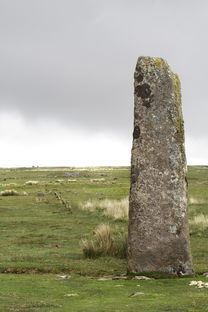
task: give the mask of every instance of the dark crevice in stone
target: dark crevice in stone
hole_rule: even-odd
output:
[[[179,235],[180,235],[181,231],[181,229],[177,229],[176,234]]]
[[[143,78],[144,78],[142,74],[140,74],[136,76],[135,79],[136,79],[138,83],[142,82]]]
[[[133,139],[138,139],[140,136],[140,132],[141,134],[139,126],[135,126],[133,133]]]
[[[149,100],[144,100],[142,105],[148,108],[152,107],[151,106],[151,101]]]
[[[139,170],[137,166],[132,165],[131,170],[131,183],[133,183],[131,184],[136,183],[139,173]]]

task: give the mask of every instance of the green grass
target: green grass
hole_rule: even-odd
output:
[[[1,170],[2,183],[18,183],[17,191],[26,191],[29,196],[14,196],[0,197],[1,229],[0,245],[1,249],[0,254],[0,272],[29,272],[31,271],[56,273],[61,272],[73,272],[88,275],[119,274],[125,271],[126,265],[126,260],[110,258],[100,258],[99,260],[89,261],[84,259],[80,245],[80,240],[91,237],[94,230],[100,223],[109,223],[115,231],[127,231],[127,221],[114,220],[110,218],[97,214],[79,210],[78,203],[93,198],[111,198],[118,199],[128,194],[129,186],[129,168],[108,169],[104,168],[97,171],[92,170],[76,171],[67,169],[63,170],[57,168],[56,170],[46,169],[34,170],[36,169]],[[59,192],[70,204],[72,208],[72,215],[61,203],[54,195],[54,191]],[[76,178],[77,182],[67,182],[70,177],[64,177],[67,172],[79,174]],[[40,181],[41,185],[25,185],[24,183],[30,180],[35,180]],[[105,183],[92,183],[91,178],[105,178]],[[54,182],[62,178],[66,183],[61,184]],[[44,197],[37,197],[38,192],[46,193]],[[0,191],[2,191],[6,188],[1,186]]]
[[[207,300],[207,293],[208,289],[199,289],[193,286],[189,286],[190,278],[143,281],[102,281],[82,277],[74,275],[69,279],[63,280],[59,280],[57,276],[47,274],[41,275],[22,275],[9,274],[5,275],[1,275],[0,306],[0,311],[4,312],[9,311],[36,311],[89,312],[94,311],[98,312],[111,311],[115,312],[134,311],[157,312],[189,312],[208,311]],[[141,292],[144,294],[133,297],[131,295],[137,292]],[[68,296],[72,294],[76,294],[76,296]]]
[[[189,279],[170,279],[146,281],[97,281],[98,276],[113,276],[126,273],[126,260],[107,256],[94,259],[84,259],[80,244],[81,239],[92,239],[94,229],[101,223],[109,224],[115,233],[122,232],[127,232],[127,220],[114,219],[103,215],[102,211],[97,210],[93,212],[81,210],[79,204],[88,200],[119,199],[127,197],[129,192],[129,178],[130,172],[128,167],[78,168],[40,168],[0,169],[0,192],[9,189],[14,189],[20,192],[27,192],[29,196],[0,196],[0,273],[26,273],[24,274],[1,274],[0,311],[106,311],[185,311],[208,311],[206,304],[206,296],[208,296],[208,289],[198,289],[188,286]],[[201,214],[208,215],[208,167],[193,166],[189,168],[188,174],[189,186],[189,196],[195,199],[189,206],[189,219]],[[192,252],[195,270],[199,274],[208,271],[208,230],[195,225],[190,226]],[[55,196],[53,192],[57,192],[72,206],[72,215],[66,208]],[[57,280],[56,274],[72,274],[72,278],[68,280]],[[145,295],[130,298],[130,294],[137,291],[144,291]],[[29,180],[41,182],[37,185],[24,185]],[[65,297],[65,293],[79,293],[78,297]],[[92,179],[106,179],[101,182],[92,182]],[[15,182],[18,186],[1,186]],[[145,285],[143,290],[136,286],[138,284]],[[76,179],[76,182],[67,182],[68,179]],[[113,287],[117,284],[126,284],[120,287]],[[62,183],[55,182],[60,179],[66,181]],[[39,194],[44,192],[45,196],[38,196]]]

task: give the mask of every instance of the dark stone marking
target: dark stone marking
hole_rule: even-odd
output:
[[[186,271],[182,265],[178,265],[180,266],[176,269],[178,270],[176,271],[178,276],[183,276],[184,274],[185,272],[186,274]]]
[[[141,99],[145,99],[150,98],[151,94],[151,90],[149,85],[147,83],[143,83],[145,84],[139,85],[135,88],[135,93],[137,96],[143,98]]]
[[[139,83],[143,81],[144,77],[142,71],[141,73],[141,69],[140,71],[135,71],[134,76],[135,81],[137,81]]]
[[[139,67],[137,63],[136,67],[136,71],[134,72],[142,72],[142,70],[140,66]]]
[[[150,98],[143,100],[143,101],[142,105],[148,108],[152,107],[151,106],[152,101],[153,103],[153,97],[155,96],[151,95]]]
[[[176,234],[179,235],[180,235],[181,231],[181,229],[177,229]]]
[[[143,78],[143,75],[141,74],[139,74],[136,79],[138,83],[139,82],[142,82]]]
[[[131,168],[131,181],[132,185],[134,183],[136,183],[139,173],[139,171],[138,167],[133,165]]]
[[[139,126],[135,126],[133,133],[133,139],[138,139],[140,136],[140,130]]]
[[[151,104],[150,100],[144,100],[142,105],[148,108],[149,108],[151,107],[150,103]]]

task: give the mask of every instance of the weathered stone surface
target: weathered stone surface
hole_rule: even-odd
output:
[[[184,147],[184,131],[181,104],[180,82],[178,76],[172,72],[169,66],[162,58],[139,57],[134,76],[135,80],[134,84],[135,96],[133,141],[131,167],[131,182],[129,216],[128,259],[128,272],[140,272],[157,271],[178,274],[193,274],[193,269],[190,248],[187,215],[187,194],[186,161]]]

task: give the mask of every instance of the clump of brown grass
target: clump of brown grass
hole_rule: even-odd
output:
[[[80,205],[82,209],[91,211],[92,212],[97,210],[95,209],[100,209],[103,211],[103,215],[115,218],[116,219],[127,219],[128,217],[128,212],[129,202],[128,198],[123,198],[125,199],[117,200],[113,200],[105,199],[100,201],[96,200],[89,200]]]
[[[0,196],[26,196],[29,195],[25,192],[19,192],[13,189],[9,190],[7,190],[0,192]]]
[[[96,229],[94,232],[94,239],[88,240],[86,239],[81,241],[81,246],[83,253],[86,258],[95,258],[101,256],[111,256],[122,257],[120,258],[126,257],[126,249],[127,245],[126,242],[126,238],[120,237],[120,239],[116,239],[113,235],[112,231],[109,225],[105,224],[100,224]]]
[[[54,182],[62,184],[63,183],[66,181],[63,179],[58,179]]]
[[[90,182],[95,183],[105,182],[105,179],[103,178],[98,178],[96,179],[91,179]]]
[[[28,181],[24,183],[26,184],[24,185],[37,185],[41,183],[38,181]]]

